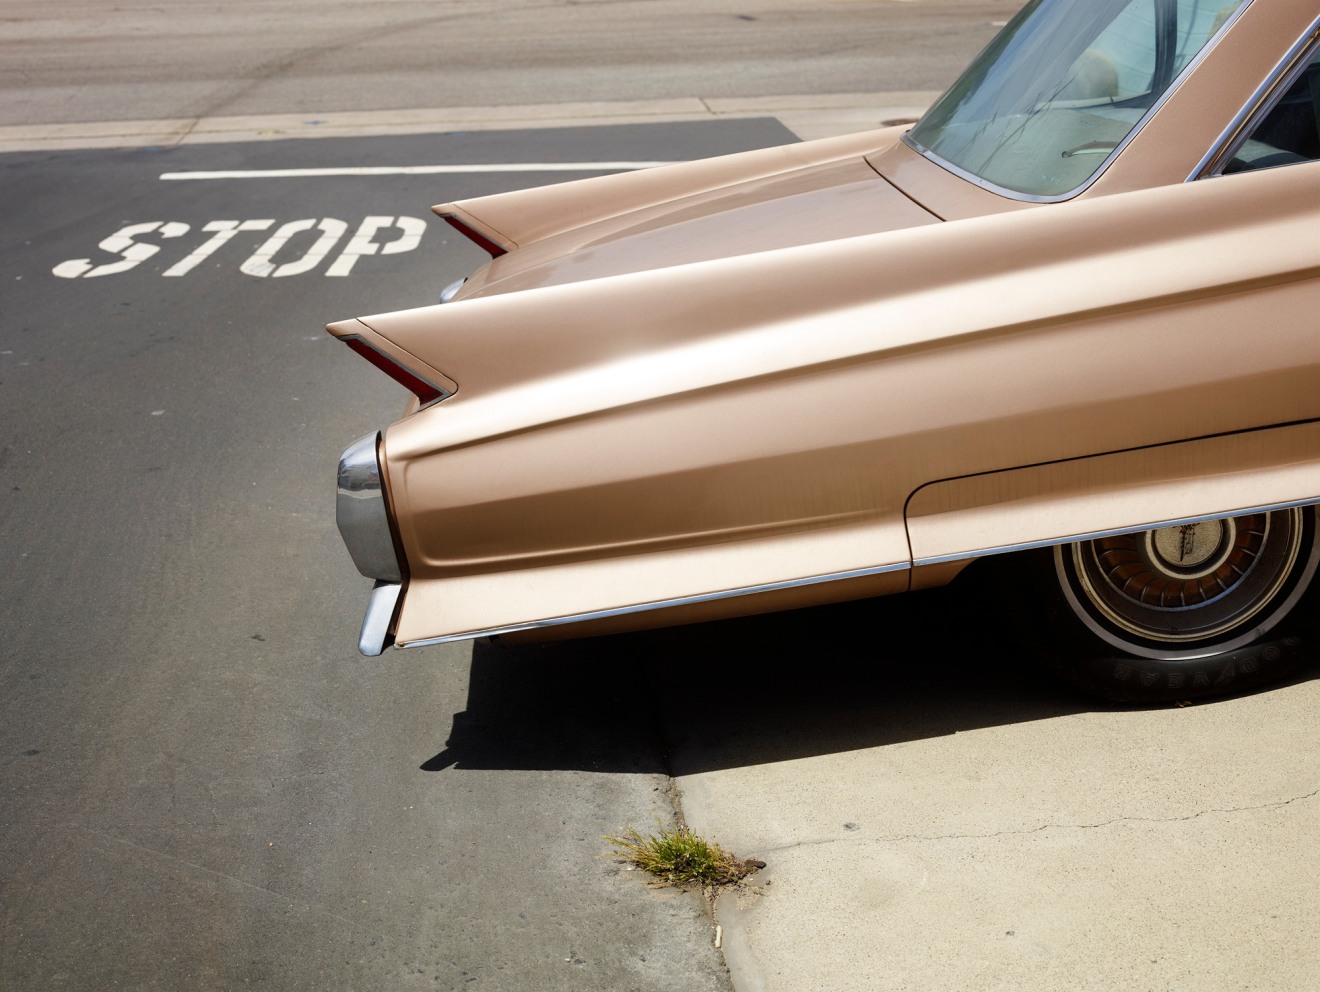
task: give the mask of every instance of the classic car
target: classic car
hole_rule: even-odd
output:
[[[402,420],[349,446],[339,466],[338,527],[360,572],[375,580],[358,645],[364,654],[487,636],[533,639],[668,625],[882,595],[947,584],[973,561],[993,570],[1013,622],[1004,636],[1023,642],[1083,688],[1117,700],[1158,701],[1219,694],[1278,680],[1314,655],[1320,489],[1320,25],[1314,0],[1031,0],[916,124],[442,204],[433,210],[492,256],[432,306],[332,323],[328,330],[412,392]]]

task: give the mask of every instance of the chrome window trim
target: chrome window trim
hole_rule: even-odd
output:
[[[496,636],[569,624],[604,619],[667,608],[692,605],[755,594],[778,591],[837,581],[908,570],[912,567],[906,562],[752,586],[711,593],[688,596],[623,607],[590,612],[411,641],[396,646],[407,649],[432,646],[484,637]]]
[[[1025,203],[1055,203],[1069,200],[1083,193],[1105,173],[1111,164],[1178,90],[1188,76],[1200,66],[1254,0],[1247,0],[1225,22],[1189,62],[1160,97],[1116,146],[1084,183],[1066,193],[1045,196],[1025,193],[1002,187],[981,178],[949,162],[912,139],[909,131],[902,134],[902,141],[923,157],[947,171],[992,193]]]
[[[1230,122],[1185,181],[1190,182],[1222,175],[1222,169],[1260,123],[1274,108],[1283,96],[1309,64],[1308,58],[1320,44],[1320,17],[1317,17],[1288,51]]]

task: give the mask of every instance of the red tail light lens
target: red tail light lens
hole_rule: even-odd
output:
[[[451,214],[442,214],[441,218],[462,234],[478,247],[490,254],[491,258],[497,258],[507,253],[507,249],[492,240]]]
[[[417,375],[385,354],[372,347],[360,338],[350,337],[344,339],[349,348],[365,359],[378,369],[416,395],[420,403],[424,405],[443,398],[449,393]]]

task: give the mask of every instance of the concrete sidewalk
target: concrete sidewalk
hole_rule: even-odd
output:
[[[1311,992],[1320,982],[1320,941],[1315,937],[1320,890],[1318,768],[1312,744],[1320,730],[1320,684],[1314,683],[1183,710],[1066,713],[1040,722],[1015,722],[852,751],[682,776],[679,781],[687,818],[699,833],[769,865],[747,893],[721,899],[716,912],[737,992],[1051,989]],[[898,698],[882,717],[892,724],[905,718]]]
[[[682,687],[709,686],[669,703],[665,729],[684,816],[695,832],[742,857],[767,862],[743,892],[720,895],[715,914],[736,992],[1019,992],[1049,990],[1112,992],[1311,992],[1320,987],[1320,852],[1313,840],[1320,831],[1320,683],[1311,669],[1291,684],[1258,694],[1192,705],[1133,710],[1099,703],[1066,689],[1005,652],[1003,631],[968,614],[970,595],[943,590],[675,632],[656,639],[653,667]]]
[[[149,146],[166,147],[188,144],[309,138],[390,135],[729,119],[773,116],[803,140],[871,129],[890,121],[917,117],[939,93],[930,90],[882,93],[706,99],[699,98],[490,107],[456,107],[365,112],[191,118],[0,126],[0,152]]]

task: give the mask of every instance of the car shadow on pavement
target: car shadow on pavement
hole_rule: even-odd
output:
[[[1105,708],[1056,683],[1020,656],[1010,637],[993,621],[975,582],[915,594],[658,631],[538,645],[477,644],[473,650],[467,710],[456,715],[445,747],[421,768],[558,769],[684,774],[868,748]]]

